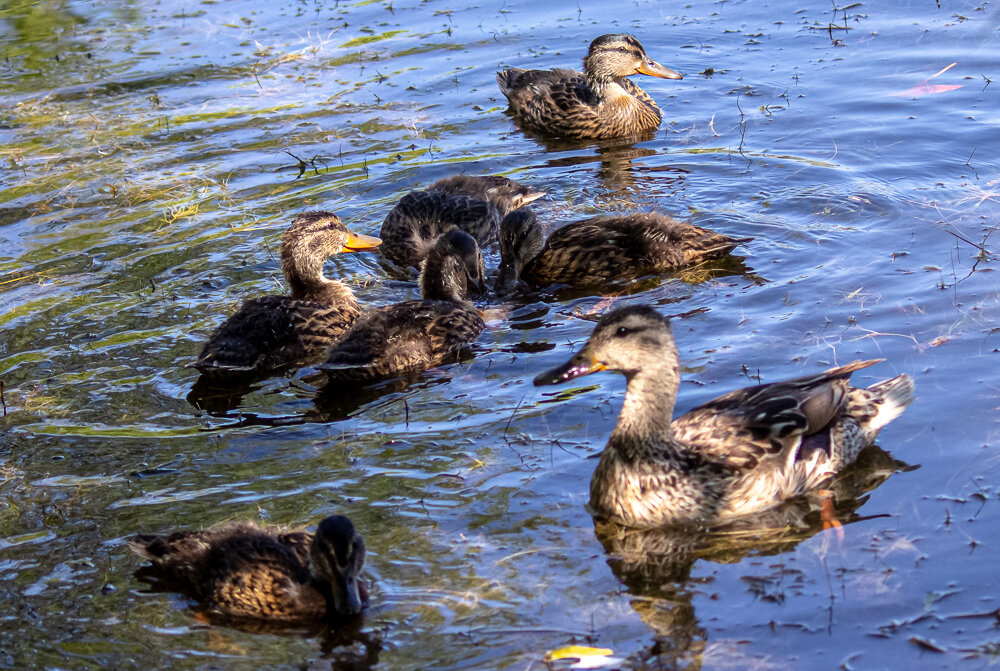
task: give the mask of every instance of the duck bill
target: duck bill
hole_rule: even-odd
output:
[[[488,287],[485,280],[482,276],[477,277],[467,276],[467,291],[478,296],[485,296],[488,292]]]
[[[585,349],[571,358],[567,363],[539,375],[535,377],[534,382],[535,386],[551,385],[558,384],[571,380],[575,378],[606,370],[606,365],[597,360]]]
[[[678,80],[683,79],[683,75],[650,59],[642,62],[637,69],[637,73],[667,79]]]
[[[519,197],[517,204],[517,208],[523,207],[541,198],[546,195],[546,192],[535,189],[532,189]]]
[[[344,245],[343,252],[352,252],[373,249],[379,246],[383,242],[380,238],[352,232],[350,232],[347,242]]]
[[[353,574],[337,576],[334,587],[334,602],[337,612],[342,615],[351,616],[359,614],[363,609],[363,603],[361,598],[358,577]]]
[[[499,294],[507,294],[513,292],[517,284],[518,279],[520,275],[522,264],[516,260],[512,262],[508,261],[502,261],[494,285],[494,290]]]

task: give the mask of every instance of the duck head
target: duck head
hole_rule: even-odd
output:
[[[363,538],[358,534],[349,518],[341,515],[333,515],[325,518],[319,523],[310,548],[310,558],[312,570],[317,578],[329,584],[333,600],[332,607],[336,613],[349,616],[358,614],[365,608],[363,593],[359,578],[364,564],[366,549]]]
[[[508,214],[501,223],[499,232],[501,261],[493,289],[498,293],[510,293],[515,287],[525,265],[541,253],[544,245],[544,239],[540,224],[531,208],[524,207],[516,210]]]
[[[614,310],[601,318],[584,347],[566,363],[537,376],[533,381],[536,386],[558,384],[582,376],[605,370],[621,372],[630,380],[643,369],[658,369],[665,365],[677,366],[678,356],[669,321],[649,305],[634,305]]]
[[[486,292],[484,263],[481,251],[474,238],[457,228],[452,228],[439,237],[423,262],[419,280],[422,296],[427,299],[462,301],[466,299],[469,292],[481,295]]]
[[[592,41],[583,63],[584,70],[589,78],[602,79],[616,79],[637,74],[643,74],[661,78],[678,80],[684,78],[681,74],[654,61],[646,53],[640,42],[632,34],[605,34]]]
[[[286,277],[307,279],[314,281],[322,277],[322,267],[327,258],[342,253],[369,250],[378,247],[381,243],[380,238],[351,232],[335,213],[324,211],[312,211],[298,215],[283,235],[281,253],[282,266]]]

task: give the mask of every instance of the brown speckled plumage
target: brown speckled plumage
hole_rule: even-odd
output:
[[[549,136],[584,139],[601,139],[640,134],[657,129],[661,121],[660,109],[650,96],[626,77],[636,74],[645,74],[662,78],[682,79],[680,74],[650,59],[642,46],[634,36],[626,34],[602,35],[592,42],[583,63],[584,73],[566,69],[540,70],[506,69],[497,74],[497,81],[501,91],[507,98],[515,118],[526,128]]]
[[[849,386],[851,372],[876,364],[878,360],[856,362],[818,374],[730,392],[671,421],[679,382],[679,359],[668,321],[649,306],[632,306],[610,312],[601,319],[584,348],[565,365],[536,377],[535,384],[554,384],[604,369],[624,373],[629,383],[620,416],[592,478],[590,505],[596,515],[624,525],[644,527],[689,523],[705,523],[758,512],[814,489],[854,460],[862,448],[873,442],[881,428],[901,413],[912,402],[913,380],[904,374],[863,389]]]
[[[360,313],[360,307],[347,285],[323,276],[323,265],[327,258],[338,253],[372,248],[380,244],[377,238],[355,234],[348,230],[337,216],[329,212],[317,211],[300,214],[283,236],[281,253],[282,269],[290,291],[290,296],[266,296],[245,301],[237,312],[216,329],[192,366],[211,376],[238,375],[265,375],[281,368],[315,359],[323,355],[327,347],[341,338]]]
[[[161,579],[199,602],[203,608],[230,616],[277,621],[311,621],[338,615],[355,615],[362,610],[367,599],[367,591],[360,576],[366,552],[364,542],[349,519],[343,516],[330,516],[321,521],[315,534],[279,528],[265,528],[249,522],[228,523],[199,531],[179,532],[168,535],[140,535],[129,539],[129,546],[135,553],[152,562],[151,570]]]
[[[364,383],[430,367],[441,363],[477,338],[484,328],[484,323],[475,306],[465,300],[467,288],[472,286],[482,293],[484,268],[481,252],[470,235],[458,230],[452,230],[440,237],[424,262],[420,277],[422,300],[408,301],[365,312],[355,324],[342,342],[331,351],[325,363],[318,366],[322,373],[311,381],[334,388],[343,384]]]
[[[556,230],[547,240],[543,240],[541,228],[530,208],[523,208],[509,214],[502,222],[500,234],[501,264],[495,286],[497,291],[510,291],[519,279],[535,287],[563,284],[577,287],[597,285],[611,281],[635,279],[649,274],[661,273],[726,254],[752,238],[734,238],[656,213],[602,216],[570,223]]]
[[[543,193],[502,176],[479,176],[457,175],[437,180],[426,191],[413,191],[403,197],[389,213],[383,223],[380,233],[383,243],[381,250],[384,257],[401,266],[418,267],[440,235],[450,229],[456,227],[470,234],[482,249],[496,241],[500,221],[507,213],[540,197]]]

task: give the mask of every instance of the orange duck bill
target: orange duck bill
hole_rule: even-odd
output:
[[[538,386],[559,384],[579,377],[606,370],[606,365],[597,360],[585,349],[572,357],[567,363],[543,373],[534,378],[534,385]]]
[[[375,248],[382,244],[382,240],[380,238],[352,232],[350,232],[348,239],[344,245],[343,251],[348,252],[361,251]]]
[[[637,68],[637,73],[661,78],[677,80],[683,79],[683,75],[671,69],[666,67],[651,59],[645,59]]]

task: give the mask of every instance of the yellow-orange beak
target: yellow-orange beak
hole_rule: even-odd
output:
[[[660,78],[678,80],[683,79],[683,75],[650,59],[642,62],[637,68],[637,73],[643,74]]]
[[[352,232],[349,232],[349,236],[343,248],[343,252],[352,252],[372,249],[377,247],[383,242],[380,238]]]
[[[571,358],[567,363],[534,377],[534,385],[537,386],[558,384],[579,377],[606,370],[607,366],[597,360],[587,352],[587,348]]]

